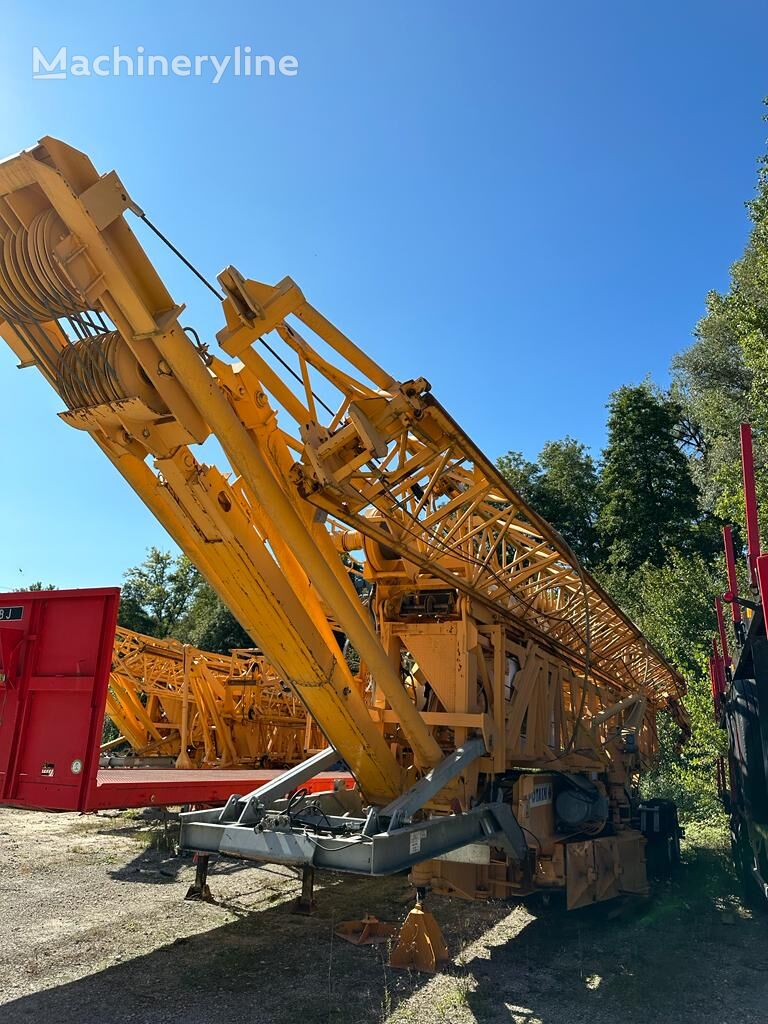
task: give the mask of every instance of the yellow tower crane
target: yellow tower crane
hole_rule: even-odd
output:
[[[657,754],[656,713],[666,710],[687,734],[683,681],[584,569],[555,529],[525,503],[434,397],[423,376],[399,382],[313,307],[289,277],[272,286],[249,279],[230,265],[220,274],[218,347],[198,339],[127,224],[129,214],[159,234],[115,173],[99,174],[85,155],[50,137],[0,165],[0,332],[24,366],[36,366],[62,399],[62,420],[90,435],[209,582],[317,722],[330,746],[256,792],[231,798],[224,808],[183,815],[182,844],[196,851],[376,875],[410,868],[416,886],[480,899],[564,888],[571,907],[646,888],[645,850],[648,843],[674,857],[676,817],[639,801],[638,779]],[[318,800],[280,803],[288,791],[341,757],[359,782],[360,811],[336,816]],[[194,452],[211,436],[219,442],[227,463],[222,470],[202,462]],[[366,580],[363,602],[346,568],[351,554]],[[342,654],[340,633],[359,655],[361,669],[353,674]]]

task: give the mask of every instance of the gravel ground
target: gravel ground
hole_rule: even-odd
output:
[[[434,898],[431,903],[455,960],[447,973],[433,977],[390,970],[382,947],[354,947],[333,936],[335,924],[370,912],[386,920],[402,920],[411,898],[405,880],[322,879],[317,889],[318,910],[310,919],[291,913],[300,883],[287,869],[255,869],[221,861],[211,871],[212,904],[185,903],[182,897],[193,876],[191,863],[161,851],[169,836],[162,822],[142,814],[112,812],[84,817],[0,809],[0,1022],[182,1024],[289,1024],[387,1022],[394,1024],[605,1024],[664,1021],[680,1024],[765,1022],[768,1018],[768,921],[752,917],[740,902],[722,850],[711,844],[688,847],[686,871],[647,902],[567,914],[561,909],[502,904],[478,905]]]

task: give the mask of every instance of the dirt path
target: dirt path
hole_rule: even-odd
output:
[[[370,912],[389,920],[402,920],[411,896],[402,878],[371,881],[328,878],[318,890],[319,911],[309,919],[290,913],[300,885],[287,869],[258,870],[220,861],[210,877],[216,904],[185,903],[182,898],[192,876],[191,865],[148,845],[162,836],[161,826],[142,817],[116,814],[83,817],[0,810],[0,1021],[81,1024],[136,1022],[140,1024],[315,1024],[359,1024],[378,1021],[393,1024],[564,1024],[667,1021],[679,1024],[764,1022],[768,1017],[768,921],[751,917],[734,895],[734,882],[720,853],[709,849],[689,850],[686,874],[647,903],[611,917],[606,908],[569,915],[554,907],[543,911],[502,904],[484,906],[434,899],[432,904],[456,960],[449,973],[433,978],[389,970],[380,947],[356,948],[332,936],[335,923]]]

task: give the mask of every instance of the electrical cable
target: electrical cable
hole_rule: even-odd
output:
[[[285,814],[290,817],[292,809],[295,803],[304,798],[308,795],[309,791],[305,786],[297,790],[290,796],[287,804]]]
[[[200,356],[207,365],[210,364],[211,360],[209,356],[208,345],[202,342],[196,329],[192,327],[182,327],[183,332],[192,338],[194,344]]]
[[[524,826],[520,825],[520,829],[525,833],[532,837],[538,846],[539,854],[542,855],[542,845],[540,839],[530,830]]]

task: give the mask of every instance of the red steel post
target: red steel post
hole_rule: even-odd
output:
[[[715,603],[719,635],[721,647],[723,654],[723,662],[726,669],[731,666],[731,661],[726,633],[725,629],[722,602],[720,598],[716,596]]]
[[[746,516],[748,557],[748,564],[752,586],[757,587],[756,562],[760,554],[760,538],[756,495],[751,424],[742,423],[740,427],[741,453]]]
[[[728,581],[728,587],[731,598],[730,604],[733,622],[737,623],[741,621],[741,609],[738,601],[739,593],[735,562],[734,549],[731,526],[727,525],[723,527],[723,538],[726,564]]]

